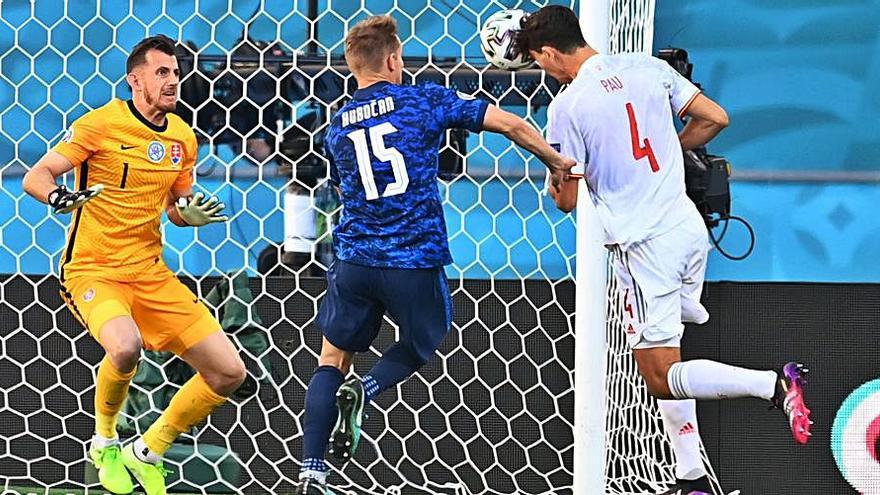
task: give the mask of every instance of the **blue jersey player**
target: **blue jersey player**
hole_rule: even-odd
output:
[[[498,131],[536,155],[550,168],[555,180],[563,180],[574,162],[556,153],[531,126],[518,117],[485,102],[437,85],[401,86],[403,64],[396,23],[391,16],[373,16],[360,22],[348,32],[345,42],[345,59],[359,86],[352,99],[333,117],[324,142],[330,162],[331,178],[340,191],[343,206],[341,222],[334,232],[336,260],[327,273],[328,287],[317,317],[317,325],[324,334],[321,356],[306,393],[302,466],[298,495],[325,494],[327,467],[323,458],[329,442],[329,452],[342,461],[350,459],[358,444],[364,403],[409,377],[429,360],[449,330],[452,322],[452,305],[443,267],[451,261],[437,180],[439,147],[447,128]],[[386,311],[399,327],[400,340],[388,348],[365,377],[345,380],[354,353],[367,351],[379,330]]]

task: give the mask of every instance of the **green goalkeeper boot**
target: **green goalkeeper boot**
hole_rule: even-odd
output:
[[[134,489],[132,480],[121,458],[121,451],[119,443],[114,444],[101,448],[95,447],[93,443],[89,450],[89,457],[94,464],[98,471],[98,477],[101,484],[106,490],[112,493],[122,495],[131,493]]]
[[[337,392],[338,419],[331,435],[331,442],[329,448],[329,453],[344,462],[352,458],[358,446],[361,434],[361,425],[365,401],[365,392],[360,379],[352,378],[343,383]]]
[[[125,465],[142,487],[146,495],[166,495],[166,489],[165,478],[168,473],[161,462],[154,464],[142,461],[135,455],[133,448],[133,444],[128,444],[122,449],[121,456]]]

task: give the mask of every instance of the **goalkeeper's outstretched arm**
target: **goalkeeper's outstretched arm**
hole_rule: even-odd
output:
[[[39,201],[51,205],[55,213],[68,213],[80,207],[100,193],[104,186],[99,185],[80,191],[70,191],[64,186],[59,186],[56,181],[58,177],[70,171],[74,166],[66,157],[54,151],[48,151],[25,175],[23,179],[23,188],[30,195]]]
[[[26,173],[23,179],[23,186],[25,191],[34,198],[44,203],[50,203],[48,195],[59,187],[56,181],[57,177],[61,176],[74,168],[73,164],[64,156],[54,151],[49,151]]]

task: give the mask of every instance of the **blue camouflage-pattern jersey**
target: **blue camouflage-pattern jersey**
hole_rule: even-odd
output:
[[[439,152],[446,129],[459,127],[479,132],[489,103],[435,84],[408,86],[379,82],[355,92],[352,99],[333,117],[325,138],[325,148],[329,155],[331,181],[341,189],[342,212],[340,223],[332,233],[337,259],[367,266],[389,268],[433,268],[451,263],[444,215],[437,181]]]

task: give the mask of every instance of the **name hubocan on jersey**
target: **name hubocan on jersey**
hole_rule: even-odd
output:
[[[388,268],[433,268],[451,263],[442,204],[437,183],[439,150],[447,128],[463,128],[480,132],[488,103],[434,84],[407,86],[381,82],[356,91],[352,99],[333,118],[325,139],[325,147],[329,156],[331,181],[340,188],[343,207],[340,223],[332,232],[337,259],[366,266]]]

